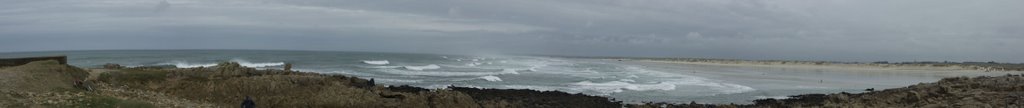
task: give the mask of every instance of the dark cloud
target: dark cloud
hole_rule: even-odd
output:
[[[35,1],[13,0],[0,5],[0,52],[51,50],[110,49],[271,49],[340,50],[439,53],[518,53],[605,56],[655,56],[763,59],[837,60],[858,61],[891,60],[908,60],[1001,61],[1024,62],[1024,50],[1011,50],[1023,45],[1024,14],[1020,14],[1024,1],[1000,0],[965,1],[959,0],[914,0],[900,1],[878,0],[594,0],[389,0],[306,0],[302,1],[286,0],[152,0],[47,0]]]

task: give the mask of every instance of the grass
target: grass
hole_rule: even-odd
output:
[[[125,100],[114,98],[115,97],[105,96],[91,95],[86,98],[83,102],[73,106],[73,107],[86,108],[153,108],[157,107],[155,106],[150,103],[140,101],[130,100]]]
[[[99,76],[97,80],[113,84],[127,85],[136,87],[143,86],[150,83],[154,83],[161,82],[165,81],[168,77],[169,72],[165,71],[149,71],[127,70],[120,71],[116,71],[104,73]]]

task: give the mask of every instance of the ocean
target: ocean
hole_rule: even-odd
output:
[[[784,98],[789,95],[816,93],[861,92],[867,88],[880,89],[902,87],[924,82],[933,82],[945,77],[991,75],[1000,75],[1005,73],[983,73],[912,71],[890,72],[886,70],[813,69],[795,68],[749,67],[675,64],[606,59],[511,55],[459,55],[324,51],[226,50],[111,50],[109,51],[63,51],[0,53],[0,57],[10,57],[67,55],[71,65],[87,68],[98,68],[107,63],[114,63],[129,67],[146,66],[167,66],[171,65],[183,68],[215,66],[219,62],[237,62],[244,66],[261,69],[281,69],[285,63],[292,63],[294,70],[327,74],[339,74],[375,80],[378,84],[393,85],[407,85],[430,88],[443,88],[450,86],[509,89],[528,89],[548,91],[559,91],[611,97],[625,102],[663,102],[686,103],[693,101],[700,103],[750,103],[751,100],[765,98]]]

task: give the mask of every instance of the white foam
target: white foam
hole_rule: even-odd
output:
[[[270,63],[238,63],[241,65],[247,67],[269,67],[278,66],[282,66],[286,63],[280,62],[272,62]]]
[[[635,75],[628,75],[630,76],[626,76],[626,78],[639,78],[639,76]]]
[[[787,99],[791,97],[785,96],[755,96],[755,99],[765,99],[769,98],[778,99]]]
[[[391,63],[387,60],[363,60],[362,62],[366,64],[377,65],[386,65]]]
[[[405,75],[426,76],[437,76],[444,77],[465,76],[484,76],[493,75],[512,74],[516,74],[518,73],[500,72],[459,72],[437,71],[413,71],[397,69],[383,69],[381,72],[392,74],[401,75]]]
[[[478,77],[476,78],[453,78],[445,80],[446,81],[455,81],[453,82],[467,81],[480,79],[482,79]]]
[[[386,69],[401,68],[405,66],[371,66],[366,68],[371,68]]]
[[[419,66],[405,66],[403,67],[409,70],[415,70],[420,71],[425,70],[440,69],[441,67],[435,64],[429,64],[431,65]]]
[[[413,80],[397,79],[388,79],[378,78],[373,80],[386,83],[418,83],[423,81],[421,80]]]
[[[600,83],[596,83],[589,81],[584,81],[580,82],[574,83],[569,84],[571,89],[575,89],[579,91],[589,91],[602,93],[599,95],[608,95],[612,93],[622,92],[625,90],[641,91],[656,90],[673,90],[677,87],[673,84],[667,83],[661,82],[663,83],[645,84],[636,84],[618,81],[612,81]]]
[[[311,72],[322,73],[335,74],[339,74],[355,76],[359,77],[368,76],[377,76],[377,75],[370,73],[363,73],[351,71],[335,70],[327,70],[309,69],[294,69],[292,70],[303,72]]]
[[[433,85],[426,86],[423,88],[436,89],[447,89],[449,87],[458,87],[475,88],[484,88],[484,87],[472,85],[468,85],[462,84],[463,85],[447,84],[437,84]]]
[[[516,69],[503,69],[502,72],[504,74],[519,74]]]
[[[140,67],[145,65],[128,65],[123,67],[131,68]]]
[[[188,68],[205,67],[210,67],[218,65],[215,63],[190,63],[183,61],[171,61],[173,62],[163,63],[159,64],[162,65],[173,65],[177,67],[178,68]]]
[[[542,86],[532,85],[531,85],[507,85],[503,86],[506,88],[517,89],[528,89],[542,91],[552,91],[559,90],[559,88],[564,88],[562,87]],[[561,92],[574,93],[580,93],[577,91],[563,91]]]
[[[750,87],[737,84],[727,83],[717,81],[700,77],[685,75],[668,73],[664,72],[649,70],[634,66],[625,67],[628,71],[634,73],[625,77],[630,78],[639,78],[638,74],[642,74],[645,76],[654,76],[651,78],[644,78],[647,79],[651,79],[656,78],[662,80],[659,82],[647,82],[650,83],[656,83],[660,85],[667,86],[662,89],[663,90],[667,89],[670,84],[673,88],[677,85],[688,86],[698,86],[705,87],[712,90],[719,92],[711,95],[718,94],[727,94],[740,93],[752,91],[757,90]],[[629,90],[632,85],[627,85],[619,83],[613,81],[613,82],[605,84],[606,83],[600,83],[607,85],[619,84],[626,87],[622,88]],[[654,87],[652,86],[643,86],[644,84],[639,85],[641,86],[636,86],[640,90],[649,89],[646,87]],[[588,84],[586,83],[579,83],[582,84]]]
[[[235,62],[242,66],[247,67],[252,67],[256,68],[261,67],[269,67],[278,66],[282,66],[286,63],[282,62],[271,62],[259,63],[255,63],[240,59],[233,59],[232,62]]]
[[[627,82],[637,82],[635,80],[631,79],[621,79],[618,81]]]
[[[467,66],[473,67],[483,64],[478,62],[472,62],[474,63],[469,63],[465,65]]]
[[[478,78],[483,79],[485,80],[494,82],[498,81],[502,81],[503,80],[499,77],[491,75],[487,76],[483,76]]]
[[[725,94],[730,94],[739,93],[748,92],[756,90],[756,89],[746,86],[736,84],[726,83],[706,83],[706,86],[711,86],[712,88],[724,93]]]

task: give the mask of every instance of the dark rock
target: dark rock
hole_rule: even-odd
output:
[[[407,85],[403,85],[401,86],[390,86],[386,88],[390,90],[391,91],[398,92],[415,93],[422,92],[426,92],[430,90],[428,89],[418,87],[414,87]]]
[[[448,87],[452,90],[468,94],[479,102],[496,101],[504,101],[512,103],[515,107],[536,108],[619,108],[623,105],[619,100],[614,102],[605,97],[584,95],[585,94],[570,94],[565,92],[553,91],[540,91],[524,89],[484,89],[460,87]]]
[[[105,64],[104,63],[103,68],[108,69],[119,69],[124,68],[124,67],[118,64],[110,63],[106,63],[108,64]]]
[[[284,68],[283,66],[283,70],[290,71],[292,67],[292,64],[290,63],[285,63]]]

